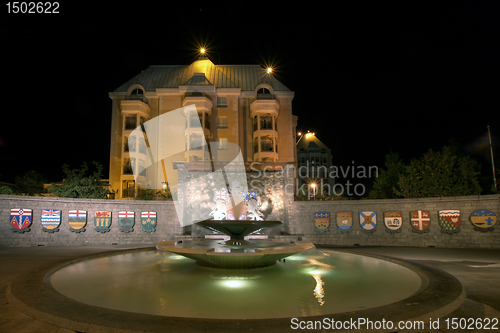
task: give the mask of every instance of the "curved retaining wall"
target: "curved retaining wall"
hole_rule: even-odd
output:
[[[474,226],[470,221],[471,214],[477,210],[483,209],[492,211],[498,217],[500,213],[500,199],[498,195],[484,195],[482,196],[448,197],[432,198],[381,200],[320,201],[314,202],[293,202],[288,209],[290,234],[300,235],[304,241],[309,241],[315,244],[322,244],[346,246],[401,246],[463,248],[500,248],[500,221],[497,222],[493,231],[483,232],[474,230]],[[438,220],[438,214],[439,210],[460,210],[461,214],[460,232],[455,234],[447,234],[442,232]],[[420,234],[413,232],[413,228],[410,224],[410,212],[419,210],[429,211],[431,222],[428,233]],[[403,225],[400,233],[393,234],[386,232],[384,224],[384,211],[402,211]],[[370,234],[365,233],[360,225],[360,218],[359,213],[366,211],[376,211],[377,225],[374,232]],[[353,213],[351,233],[344,234],[338,230],[335,213],[344,211]],[[314,212],[326,212],[330,214],[330,224],[329,231],[323,233],[316,231]]]
[[[282,219],[290,235],[276,237],[285,240],[295,240],[300,236],[302,240],[320,244],[347,246],[399,246],[465,248],[500,248],[500,220],[493,231],[484,232],[476,231],[469,219],[474,211],[482,209],[490,210],[498,216],[500,212],[500,199],[498,195],[479,196],[385,200],[357,200],[325,202],[318,201],[300,202],[286,196],[284,200],[284,215]],[[50,245],[69,246],[73,245],[156,244],[164,240],[172,240],[182,235],[183,231],[178,221],[173,201],[108,200],[33,197],[0,196],[0,246],[41,246]],[[10,223],[10,211],[17,208],[33,209],[31,231],[21,234],[13,233]],[[438,211],[456,209],[461,211],[461,224],[459,233],[450,235],[442,232],[438,222]],[[55,233],[47,233],[42,230],[41,219],[41,209],[57,209],[62,211],[60,231]],[[410,224],[410,211],[425,210],[430,211],[431,223],[428,233],[422,234],[414,233]],[[77,234],[69,231],[68,216],[69,210],[87,210],[87,226],[85,232]],[[401,233],[391,234],[385,231],[382,214],[386,211],[401,211],[403,218]],[[99,233],[94,230],[94,212],[99,210],[112,211],[112,222],[109,233]],[[363,233],[358,216],[361,211],[376,211],[378,224],[374,232],[369,234]],[[133,232],[125,233],[120,231],[118,225],[118,211],[135,211],[135,226]],[[156,232],[150,233],[143,232],[140,222],[140,214],[143,210],[157,212],[157,221]],[[344,234],[339,231],[336,225],[336,213],[342,211],[353,212],[353,225],[350,233]],[[322,233],[315,230],[314,215],[317,211],[330,213],[330,229]]]

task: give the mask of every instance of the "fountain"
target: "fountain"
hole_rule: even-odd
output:
[[[244,217],[251,216],[252,220],[204,220],[195,224],[229,237],[229,239],[220,240],[208,239],[201,239],[182,241],[165,241],[158,244],[156,249],[175,253],[193,259],[199,264],[205,266],[224,268],[252,268],[263,267],[275,264],[279,260],[288,256],[314,248],[314,244],[305,242],[287,243],[277,242],[265,239],[258,239],[250,240],[245,238],[252,233],[281,225],[281,221],[263,221],[255,191],[248,191],[245,205],[237,205],[231,209],[227,210],[226,192],[223,190],[214,192],[215,205],[212,216],[222,217],[237,216]]]
[[[279,323],[281,328],[290,327],[290,318],[321,318],[326,316],[347,321],[355,317],[401,320],[415,317],[414,313],[401,313],[400,309],[410,304],[422,304],[419,316],[428,316],[428,312],[436,313],[443,304],[452,304],[456,308],[461,290],[459,283],[453,285],[454,295],[436,303],[435,295],[443,290],[443,285],[433,283],[430,277],[434,272],[387,260],[325,249],[316,249],[312,242],[276,242],[256,233],[283,225],[280,221],[266,220],[256,196],[249,190],[244,203],[228,205],[228,194],[218,190],[214,195],[212,215],[214,219],[197,222],[194,226],[212,230],[210,237],[193,237],[189,240],[160,242],[155,249],[139,250],[103,255],[70,262],[56,270],[52,269],[45,275],[45,285],[64,297],[53,304],[59,304],[66,299],[74,300],[83,313],[99,317],[120,318],[111,320],[113,327],[144,329],[136,323],[153,323],[159,327],[193,328],[201,323],[213,327],[215,331],[235,331],[261,329]],[[199,321],[210,319],[210,324]],[[444,281],[439,275],[437,280]]]
[[[37,309],[31,312],[34,317],[42,312],[44,321],[54,321],[76,331],[122,329],[128,331],[200,331],[209,328],[214,332],[271,331],[290,332],[290,318],[320,320],[334,317],[341,322],[359,318],[395,321],[449,314],[464,296],[459,281],[421,266],[415,268],[413,264],[325,249],[316,249],[311,242],[278,242],[267,236],[286,221],[284,190],[293,177],[287,170],[279,181],[274,173],[270,178],[247,174],[242,155],[237,145],[229,143],[225,150],[218,150],[215,143],[205,144],[185,152],[185,142],[178,139],[188,133],[203,133],[202,125],[192,126],[192,120],[198,120],[196,106],[190,105],[181,109],[168,112],[145,123],[143,128],[139,127],[129,136],[139,138],[147,148],[151,168],[133,170],[137,186],[145,188],[150,184],[169,183],[178,220],[186,235],[183,240],[161,242],[154,248],[130,250],[67,260],[37,268],[17,278],[9,287],[20,305],[30,304]],[[213,231],[208,237],[200,237],[202,228]],[[138,151],[130,153],[131,158],[141,158]],[[149,146],[144,140],[143,129],[146,129]],[[268,235],[256,234],[264,229]],[[419,304],[407,311],[408,305]]]

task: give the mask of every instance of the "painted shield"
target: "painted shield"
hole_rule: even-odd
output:
[[[214,201],[221,200],[225,201],[227,198],[227,191],[225,190],[222,190],[218,191],[214,191]]]
[[[141,221],[142,227],[144,232],[154,232],[155,230],[157,217],[156,216],[156,212],[141,212]]]
[[[430,231],[428,229],[430,225],[430,215],[429,211],[411,211],[410,214],[410,218],[411,226],[418,232]]]
[[[48,210],[42,210],[41,215],[41,223],[43,227],[43,231],[48,232],[53,232],[58,231],[58,228],[61,222],[61,212],[62,211],[58,210],[46,209]]]
[[[256,199],[257,199],[257,192],[255,191],[247,191],[246,196],[246,200],[253,199],[251,198]]]
[[[135,216],[134,212],[128,211],[120,211],[119,214],[118,222],[120,231],[125,233],[133,231],[133,227],[135,223]]]
[[[485,231],[493,230],[493,226],[495,225],[497,221],[497,217],[492,211],[486,210],[477,210],[471,214],[470,219],[471,222],[474,226],[476,230]]]
[[[459,226],[460,228],[461,221],[460,214],[460,210],[441,210],[443,211],[439,211],[439,224],[444,232],[449,233],[455,233],[460,231]]]
[[[352,225],[352,212],[337,212],[337,225],[340,231],[345,232],[349,231],[351,229]]]
[[[13,228],[14,233],[15,232],[21,232],[21,233],[25,232],[30,231],[29,225],[30,227],[32,220],[32,210],[30,209],[24,209],[20,208],[22,209],[11,209],[10,223]]]
[[[384,223],[387,229],[391,231],[395,231],[399,230],[402,226],[402,212],[400,211],[388,211],[384,212]]]
[[[364,212],[360,212],[360,224],[363,229],[369,231],[373,230],[376,226],[376,212],[372,211],[366,211]]]
[[[68,222],[71,228],[70,231],[75,232],[81,232],[85,231],[85,227],[87,222],[87,211],[79,210],[70,210],[69,213],[68,218]]]
[[[111,212],[107,211],[96,211],[94,217],[94,224],[96,228],[95,230],[99,232],[108,232],[111,224]]]
[[[314,220],[316,227],[316,231],[321,233],[326,232],[329,230],[330,221],[330,217],[329,213],[325,212],[318,212],[314,213]]]

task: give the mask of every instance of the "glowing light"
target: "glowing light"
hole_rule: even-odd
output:
[[[313,182],[310,186],[314,189],[316,186],[315,182],[314,184]]]
[[[238,288],[243,286],[243,282],[242,281],[232,280],[227,280],[229,281],[224,281],[223,284],[228,287],[233,288]]]
[[[171,255],[167,257],[167,259],[174,260],[181,260],[190,259],[183,256],[179,255]]]
[[[273,72],[271,71],[273,71],[271,67],[269,67],[267,69],[267,73],[269,74]]]
[[[203,48],[201,48],[200,51],[200,53],[204,54],[205,53],[205,49]]]
[[[298,135],[301,136],[303,134],[300,132],[298,132]]]
[[[315,133],[307,133],[306,136],[306,138],[308,138],[315,135],[313,134]]]

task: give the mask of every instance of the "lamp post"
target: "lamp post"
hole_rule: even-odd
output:
[[[495,169],[494,158],[493,154],[492,141],[491,137],[490,126],[489,125],[487,126],[488,132],[489,142],[491,158],[492,163],[493,177],[495,190],[497,190],[497,189],[496,170]]]
[[[296,143],[296,145],[299,143],[303,136],[303,133],[299,132],[297,133],[299,137]]]

